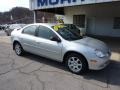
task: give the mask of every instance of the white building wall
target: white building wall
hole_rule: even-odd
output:
[[[84,14],[86,15],[87,25],[87,33],[89,34],[100,35],[107,36],[120,37],[120,29],[113,29],[114,16],[115,17],[120,17],[120,4],[119,2],[117,3],[108,3],[102,4],[88,5],[80,6],[66,7],[65,10],[65,17],[64,19],[65,23],[73,23],[73,15],[77,15]]]

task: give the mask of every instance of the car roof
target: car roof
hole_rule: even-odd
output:
[[[59,23],[34,23],[29,25],[39,25],[50,26],[51,27],[52,26],[59,25]],[[66,24],[62,24],[65,25],[70,25],[72,24],[64,23]]]
[[[35,23],[30,25],[39,25],[50,26],[50,27],[53,26],[58,25],[55,23]]]

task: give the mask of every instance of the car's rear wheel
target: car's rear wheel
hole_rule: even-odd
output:
[[[87,67],[88,69],[87,64],[85,58],[84,59],[81,55],[74,53],[71,54],[66,57],[66,65],[68,69],[72,72],[76,74],[83,74],[85,71],[86,73]]]
[[[15,43],[14,47],[15,51],[15,53],[19,56],[23,55],[24,51],[22,47],[19,43]]]

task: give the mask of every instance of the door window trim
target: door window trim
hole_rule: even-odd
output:
[[[38,36],[39,29],[41,26],[45,27],[49,29],[53,32],[55,36],[59,38],[61,40],[57,34],[53,31],[51,30],[52,29],[43,25],[39,25],[37,29],[36,30],[36,37],[48,40],[52,41],[54,41],[43,37]]]
[[[22,31],[21,33],[26,35],[35,36],[37,35],[37,30],[39,26],[37,25],[32,25],[25,27]],[[32,26],[36,26],[37,28],[35,30],[35,34],[33,35],[25,33],[24,32],[25,29],[29,27],[31,27]]]

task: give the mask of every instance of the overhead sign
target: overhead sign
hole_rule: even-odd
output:
[[[43,6],[56,5],[61,4],[61,5],[65,3],[70,3],[68,4],[73,3],[78,1],[76,0],[37,0],[38,7]],[[79,0],[79,1],[80,1],[81,0]]]
[[[86,4],[99,3],[107,2],[116,1],[120,1],[118,0],[30,0],[30,7],[32,10],[37,9],[44,9],[49,8],[62,7],[70,6],[79,5]]]

